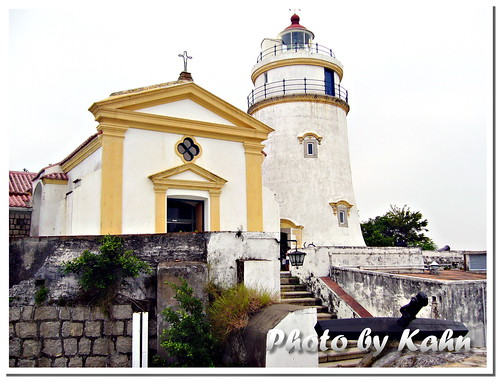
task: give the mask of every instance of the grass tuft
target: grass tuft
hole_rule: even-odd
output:
[[[208,314],[214,334],[220,342],[225,342],[230,334],[246,327],[248,323],[249,317],[253,315],[263,308],[269,305],[278,302],[269,293],[263,290],[257,290],[245,287],[242,283],[228,289],[224,289],[211,283],[207,286],[210,300],[210,305],[208,310]]]

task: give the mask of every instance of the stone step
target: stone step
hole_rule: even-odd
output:
[[[282,278],[291,277],[291,272],[289,271],[280,271],[280,277]]]
[[[361,357],[357,359],[350,359],[332,362],[327,362],[319,363],[319,368],[339,368],[356,367],[359,363],[361,361]]]
[[[281,297],[284,299],[300,298],[313,297],[313,295],[308,291],[289,291],[283,292],[282,290],[281,295]]]
[[[296,277],[288,277],[286,278],[281,278],[280,283],[282,285],[299,285],[299,279]]]
[[[328,320],[332,319],[332,314],[327,312],[318,312],[317,315],[317,319],[320,320]]]
[[[296,304],[306,306],[313,306],[322,307],[324,306],[318,305],[319,301],[319,300],[313,297],[303,297],[301,298],[291,298],[281,299],[281,303]]]
[[[307,289],[305,285],[299,284],[284,284],[286,285],[281,285],[281,292],[298,291],[306,291]]]
[[[356,347],[349,347],[341,351],[335,351],[331,349],[326,351],[319,351],[318,354],[319,363],[332,362],[336,362],[344,360],[355,359],[360,359],[367,355],[370,352],[365,350],[360,350]]]

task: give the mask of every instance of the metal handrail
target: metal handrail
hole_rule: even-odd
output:
[[[250,94],[247,97],[247,104],[249,108],[259,101],[269,98],[293,94],[318,94],[330,96],[340,99],[348,103],[348,91],[339,84],[332,84],[328,87],[325,80],[303,78],[301,79],[291,79],[267,83],[252,90]]]
[[[331,57],[336,58],[331,48],[315,43],[302,44],[294,43],[289,45],[282,44],[276,45],[261,52],[257,59],[257,63],[267,56],[272,55],[276,55],[292,51],[294,52],[303,51],[301,50],[328,55]]]

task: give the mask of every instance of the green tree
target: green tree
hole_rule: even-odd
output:
[[[203,304],[201,300],[193,296],[193,290],[184,278],[180,278],[180,286],[172,283],[165,283],[175,290],[174,298],[179,302],[178,306],[165,308],[162,312],[165,321],[169,323],[169,328],[164,330],[162,336],[160,346],[166,349],[168,355],[172,357],[171,362],[171,366],[186,367],[213,367],[215,354],[217,353],[217,343],[211,332],[211,326],[205,313]]]
[[[376,247],[387,246],[419,247],[425,250],[434,250],[438,247],[430,238],[426,236],[428,221],[424,219],[420,212],[412,212],[406,205],[401,208],[391,205],[389,211],[382,216],[378,216],[365,222],[361,223],[362,234],[367,245]]]

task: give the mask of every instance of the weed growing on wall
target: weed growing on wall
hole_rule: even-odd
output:
[[[46,299],[48,295],[49,290],[42,284],[37,290],[37,291],[35,294],[35,304],[37,305],[41,305]]]
[[[81,256],[71,261],[64,262],[62,266],[62,272],[65,274],[73,273],[79,275],[79,283],[86,297],[97,304],[102,306],[106,310],[114,297],[117,290],[124,278],[129,277],[136,277],[143,273],[148,273],[152,270],[149,265],[133,254],[133,250],[125,251],[122,238],[108,235],[103,237],[100,242],[101,244],[98,255],[85,250]]]
[[[186,367],[214,367],[214,354],[216,350],[216,342],[211,332],[210,325],[204,311],[204,307],[201,300],[193,296],[193,290],[184,278],[180,278],[180,285],[166,282],[175,292],[174,298],[179,302],[179,306],[168,307],[162,311],[164,320],[170,324],[169,328],[164,330],[162,336],[162,341],[160,346],[166,350],[171,359],[171,366]]]

